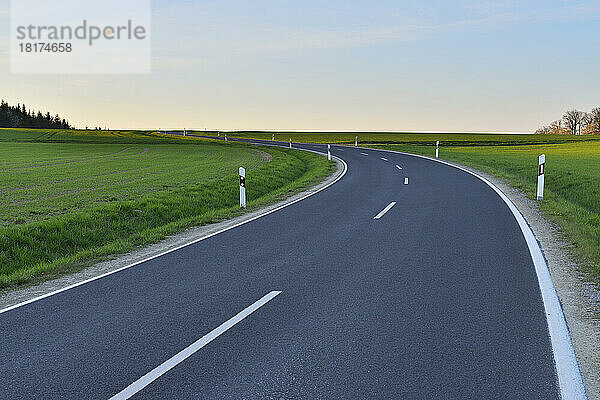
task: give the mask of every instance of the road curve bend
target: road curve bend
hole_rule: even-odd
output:
[[[294,205],[157,258],[0,314],[0,398],[123,399],[387,398],[501,398],[560,399],[560,393],[544,307],[529,248],[510,209],[494,190],[476,177],[433,161],[400,154],[332,145],[332,153],[347,162],[347,174],[334,185]],[[293,145],[323,153],[324,145]]]

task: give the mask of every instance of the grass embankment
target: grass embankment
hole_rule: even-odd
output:
[[[440,157],[479,169],[503,179],[524,192],[529,198],[535,198],[538,156],[543,153],[547,154],[545,199],[540,204],[540,208],[547,218],[561,227],[567,239],[574,244],[574,253],[582,261],[583,268],[593,282],[600,285],[600,183],[600,136],[544,135],[453,134],[333,133],[277,133],[276,139],[285,141],[290,137],[297,142],[354,144],[354,136],[359,136],[360,146],[388,149],[431,156],[435,154],[434,141],[441,140]],[[251,137],[271,140],[271,133],[259,132],[240,132],[229,136]]]
[[[24,284],[35,283],[58,275],[75,271],[110,255],[127,252],[137,246],[155,242],[188,227],[214,222],[240,214],[238,169],[241,165],[247,168],[248,211],[274,202],[321,180],[333,171],[335,164],[316,154],[284,149],[259,147],[194,139],[180,139],[144,132],[114,132],[30,131],[0,130],[0,197],[0,287],[4,288]]]

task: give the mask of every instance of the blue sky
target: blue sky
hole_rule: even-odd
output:
[[[78,126],[102,124],[113,128],[280,129],[507,131],[532,131],[573,107],[586,110],[600,105],[600,80],[596,78],[600,57],[600,2],[587,0],[429,1],[294,1],[169,1],[153,0],[153,71],[151,75],[10,75],[7,28],[0,33],[0,96],[12,102],[23,102],[66,115]],[[0,26],[8,26],[9,1],[0,0]]]

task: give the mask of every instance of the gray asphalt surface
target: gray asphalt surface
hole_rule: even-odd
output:
[[[551,346],[535,270],[519,227],[506,205],[486,184],[459,170],[427,160],[396,154],[332,146],[332,153],[346,160],[349,172],[335,185],[297,204],[167,255],[0,315],[0,399],[108,399],[274,289],[282,293],[131,398],[138,399],[358,399],[441,398],[546,399],[559,398]],[[372,219],[391,202],[398,203],[379,220]],[[301,145],[323,151],[325,146]]]

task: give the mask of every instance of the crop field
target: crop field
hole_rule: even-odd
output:
[[[0,128],[0,143],[5,142],[27,142],[50,143],[75,143],[98,144],[105,143],[109,144],[122,143],[148,143],[146,144],[166,143],[181,144],[181,139],[148,131],[87,131],[65,130],[39,129],[12,129]]]
[[[239,214],[237,169],[243,165],[247,170],[249,209],[253,209],[281,198],[322,179],[335,167],[323,157],[310,153],[189,138],[176,138],[145,132],[98,132],[23,130],[0,129],[0,276],[0,288],[31,283],[76,270],[108,256],[129,251],[135,246],[158,241],[168,235],[189,227],[216,221]]]
[[[5,199],[0,206],[0,223],[7,225],[27,223],[90,208],[100,203],[125,200],[133,200],[162,191],[184,187],[191,183],[218,178],[234,173],[242,164],[249,169],[258,168],[265,164],[270,156],[268,153],[237,148],[228,148],[212,144],[202,146],[160,145],[121,145],[105,144],[97,145],[66,143],[48,145],[44,143],[5,143],[0,158],[0,195]]]

